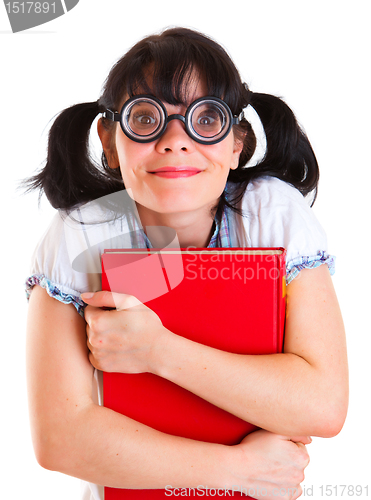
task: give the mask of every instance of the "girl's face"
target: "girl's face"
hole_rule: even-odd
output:
[[[232,130],[227,137],[217,144],[207,145],[200,144],[189,137],[182,122],[176,119],[169,122],[163,135],[155,141],[143,144],[132,141],[122,132],[121,127],[117,124],[115,136],[116,150],[115,154],[121,172],[125,187],[131,189],[133,198],[140,207],[157,213],[166,214],[202,211],[206,209],[208,214],[216,204],[225,187],[229,171],[237,168],[240,154],[242,149],[242,143],[236,143]],[[185,114],[187,106],[196,99],[207,95],[204,86],[200,81],[192,80],[187,89],[187,105],[169,105],[164,102],[168,115],[175,114]]]

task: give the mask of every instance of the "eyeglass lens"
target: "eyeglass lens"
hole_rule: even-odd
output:
[[[137,136],[151,136],[157,132],[164,122],[164,114],[161,108],[156,103],[146,100],[140,101],[138,100],[127,110],[125,119],[130,130]]]
[[[196,134],[204,138],[214,139],[224,128],[226,119],[226,116],[221,107],[216,103],[204,101],[197,104],[191,111],[189,119],[190,125]]]

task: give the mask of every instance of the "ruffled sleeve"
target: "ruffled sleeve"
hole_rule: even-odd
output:
[[[101,277],[99,273],[99,255],[95,268],[88,272],[74,268],[73,263],[74,257],[86,250],[86,241],[84,241],[83,232],[67,221],[66,215],[59,210],[52,220],[49,227],[39,242],[32,257],[30,274],[26,282],[26,294],[28,299],[34,286],[38,285],[44,288],[49,295],[66,304],[72,303],[80,314],[83,314],[84,304],[80,296],[83,291],[98,291],[101,286]]]
[[[242,200],[242,208],[244,215],[240,229],[236,228],[240,246],[259,247],[284,247],[287,253],[286,262],[286,283],[290,283],[299,273],[303,268],[313,268],[326,263],[332,275],[335,269],[335,257],[328,254],[326,233],[320,225],[307,201],[298,190],[285,182],[273,177],[262,177],[249,184]],[[243,230],[245,241],[241,236],[241,228]]]

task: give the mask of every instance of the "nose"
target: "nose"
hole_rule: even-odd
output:
[[[157,150],[162,153],[169,152],[177,153],[181,151],[184,152],[191,152],[194,150],[195,146],[194,142],[191,138],[187,133],[183,121],[179,119],[175,118],[175,114],[173,119],[170,119],[167,124],[165,131],[159,139],[157,140],[156,147]]]

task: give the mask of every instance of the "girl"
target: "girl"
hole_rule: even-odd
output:
[[[344,329],[330,275],[333,271],[333,259],[327,252],[326,236],[304,197],[310,194],[315,198],[318,180],[318,166],[309,142],[286,103],[274,96],[250,92],[224,49],[207,37],[191,30],[176,28],[142,40],[113,66],[99,101],[73,106],[60,114],[50,130],[47,164],[28,184],[44,191],[52,205],[60,210],[36,250],[27,287],[30,293],[28,340],[28,376],[31,425],[36,456],[41,466],[86,480],[84,499],[102,500],[102,485],[120,488],[163,489],[167,485],[193,488],[202,483],[215,488],[231,488],[237,484],[256,493],[273,494],[277,487],[284,499],[300,497],[304,470],[309,461],[305,446],[311,442],[310,435],[328,437],[336,435],[343,425],[347,409],[347,365]],[[172,228],[176,233],[180,247],[285,247],[287,251],[287,311],[284,353],[267,356],[241,356],[220,351],[186,340],[165,329],[156,314],[131,296],[101,292],[99,256],[109,240],[113,247],[162,247],[164,230],[149,233],[147,227]],[[247,436],[238,446],[226,446],[195,441],[161,433],[101,406],[100,370],[128,373],[152,372],[171,381],[262,429]],[[256,138],[242,112],[249,104],[257,111],[264,128],[267,146],[264,158],[255,165],[244,168],[255,152]],[[103,146],[102,167],[93,163],[88,150],[89,129],[96,116],[102,113],[97,129]],[[133,206],[129,207],[124,189],[129,190]],[[98,205],[88,203],[100,198]],[[112,312],[101,308],[116,307]]]

